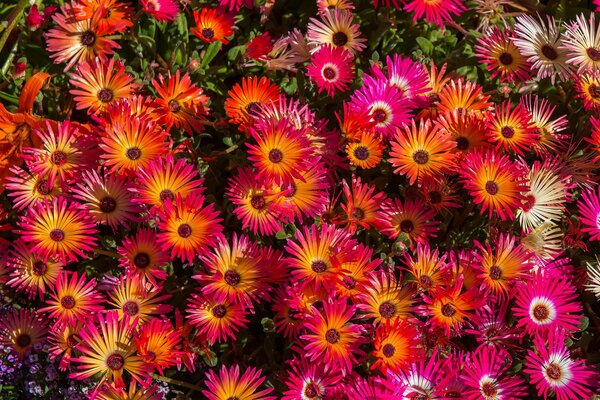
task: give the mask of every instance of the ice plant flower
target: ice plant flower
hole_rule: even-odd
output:
[[[379,214],[378,220],[382,225],[382,232],[391,238],[398,238],[402,241],[406,241],[412,246],[417,243],[425,243],[429,237],[435,237],[438,229],[439,222],[433,220],[435,217],[435,212],[431,209],[412,201],[403,202],[399,199],[389,199],[382,204]]]
[[[486,125],[488,138],[491,142],[496,144],[496,150],[500,151],[500,149],[511,151],[522,156],[525,151],[529,151],[534,143],[537,142],[538,131],[531,123],[530,116],[523,107],[519,104],[513,108],[510,101],[502,103],[500,107],[495,110]]]
[[[502,30],[498,27],[494,27],[485,32],[483,37],[478,39],[478,44],[474,47],[476,57],[485,64],[488,71],[492,72],[491,79],[499,77],[501,82],[525,82],[529,77],[529,63],[521,53],[512,40],[514,34],[508,30]]]
[[[160,22],[171,22],[175,20],[180,11],[178,2],[174,0],[141,0],[141,5],[143,11],[149,14],[155,19]]]
[[[573,22],[565,24],[566,28],[563,40],[563,48],[567,52],[567,63],[572,65],[577,68],[578,73],[591,70],[596,70],[600,69],[600,25],[597,25],[595,19],[595,13],[591,13],[588,20],[582,13],[576,16]]]
[[[241,84],[236,84],[228,93],[228,97],[225,101],[224,107],[231,123],[238,124],[240,131],[244,131],[255,122],[253,118],[260,109],[262,105],[267,105],[271,103],[278,104],[280,91],[279,87],[271,82],[268,78],[264,77],[259,78],[257,77],[243,77]]]
[[[139,324],[145,323],[154,315],[164,316],[173,309],[172,305],[164,302],[172,296],[168,294],[161,295],[161,287],[147,285],[142,281],[134,279],[121,278],[108,294],[109,298],[110,309],[116,309],[120,319],[127,318],[137,320]]]
[[[167,273],[161,268],[169,261],[169,257],[168,253],[164,252],[155,239],[156,235],[153,231],[145,228],[140,228],[134,235],[125,238],[121,246],[117,247],[117,251],[121,255],[120,266],[126,269],[128,277],[132,279],[140,279],[144,284],[146,280],[156,285],[158,280],[163,280],[167,277]]]
[[[218,9],[204,7],[199,11],[193,11],[194,19],[196,26],[190,31],[201,40],[208,43],[219,41],[224,44],[228,44],[229,42],[226,38],[233,35],[234,20],[231,16],[225,13],[221,13]]]
[[[379,270],[370,274],[369,279],[362,291],[357,297],[357,301],[358,309],[364,313],[363,317],[373,320],[374,324],[383,324],[392,322],[397,319],[405,320],[410,317],[413,310],[413,300],[415,293],[414,288],[408,285],[403,287],[403,281],[399,280],[392,274]]]
[[[352,165],[365,169],[371,169],[376,167],[382,159],[384,147],[381,140],[376,137],[378,136],[364,132],[359,136],[358,140],[353,140],[348,143],[345,148],[346,153],[349,160]]]
[[[47,330],[46,324],[40,315],[35,312],[22,308],[18,310],[15,309],[11,312],[7,312],[0,321],[0,344],[11,348],[17,355],[19,360],[23,360],[33,347],[40,344],[44,341]]]
[[[208,371],[205,382],[207,389],[202,391],[203,395],[209,400],[224,400],[228,399],[249,400],[276,400],[275,396],[267,395],[272,392],[274,388],[267,388],[263,390],[259,390],[260,385],[265,381],[266,377],[262,376],[262,370],[255,368],[247,368],[240,377],[240,368],[238,364],[228,369],[224,364],[218,374],[211,370]]]
[[[181,341],[181,335],[175,330],[170,322],[156,318],[154,318],[149,321],[141,325],[135,333],[133,337],[138,355],[142,357],[146,363],[163,375],[165,369],[175,366],[177,362],[177,358],[182,354],[177,349]]]
[[[342,183],[344,196],[346,200],[341,206],[347,216],[348,226],[348,230],[351,234],[355,233],[359,226],[366,229],[379,226],[377,218],[377,213],[381,204],[386,198],[385,193],[381,192],[375,192],[375,187],[366,183],[362,182],[361,178],[357,176],[353,176],[352,181],[350,186],[345,180]]]
[[[307,68],[307,74],[310,79],[315,82],[319,89],[319,93],[326,91],[329,97],[333,97],[337,91],[343,92],[347,91],[349,85],[353,80],[355,75],[354,70],[354,61],[350,53],[342,47],[326,46],[322,46],[311,58],[311,63]]]
[[[406,268],[414,277],[418,288],[422,291],[429,292],[437,291],[442,288],[446,287],[451,277],[451,273],[449,265],[446,260],[446,254],[440,254],[439,249],[431,249],[428,243],[418,243],[416,247],[416,254],[413,256],[407,255]]]
[[[409,321],[398,318],[392,321],[388,320],[377,327],[376,334],[373,346],[374,350],[371,354],[378,359],[371,367],[372,370],[378,368],[385,373],[389,370],[396,373],[401,370],[408,368],[411,363],[419,360],[421,339],[417,330]]]
[[[329,45],[338,48],[343,48],[353,55],[364,50],[366,39],[360,37],[359,24],[354,24],[352,12],[342,11],[335,9],[321,15],[322,20],[311,18],[307,28],[307,35],[308,43],[314,46],[314,51],[318,51],[321,46]]]
[[[413,13],[413,19],[416,21],[424,16],[427,23],[432,23],[444,28],[444,23],[453,21],[454,16],[460,16],[466,9],[462,0],[410,0],[405,3],[404,8],[405,11]]]
[[[590,236],[591,240],[600,240],[600,188],[598,191],[590,190],[584,191],[580,199],[577,204],[581,216],[581,220],[584,225],[581,231],[588,233]]]

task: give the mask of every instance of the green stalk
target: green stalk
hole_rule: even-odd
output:
[[[6,28],[3,32],[0,38],[0,52],[1,52],[12,31],[20,20],[24,12],[26,7],[28,6],[29,2],[28,0],[20,0],[16,7],[9,16],[8,20],[8,24]]]

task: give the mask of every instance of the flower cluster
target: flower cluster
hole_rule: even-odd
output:
[[[600,357],[600,261],[600,193],[597,164],[600,160],[600,23],[594,12],[545,6],[543,14],[507,0],[317,0],[313,2],[234,0],[187,2],[168,0],[73,0],[28,8],[18,5],[6,30],[21,39],[0,50],[15,65],[0,84],[0,180],[2,184],[0,222],[0,293],[7,302],[0,311],[0,394],[17,398],[129,399],[204,398],[212,400],[439,399],[589,399],[600,390],[600,374],[592,362]]]

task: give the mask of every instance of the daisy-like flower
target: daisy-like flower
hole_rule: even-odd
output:
[[[138,321],[127,318],[120,319],[117,312],[112,311],[107,313],[100,313],[94,318],[86,322],[84,326],[78,333],[80,340],[77,346],[80,356],[71,360],[78,365],[76,371],[71,373],[68,377],[82,380],[97,374],[101,377],[98,386],[106,381],[112,383],[117,387],[125,387],[123,376],[126,371],[135,380],[146,386],[150,379],[148,372],[148,368],[141,357],[135,354],[136,350],[133,340],[134,331]]]
[[[192,276],[202,283],[202,291],[206,297],[238,304],[253,311],[252,302],[267,298],[263,278],[267,272],[262,266],[263,261],[257,246],[245,236],[238,237],[234,232],[231,247],[227,240],[223,239],[217,244],[212,254],[202,257],[207,273]]]
[[[180,71],[178,69],[173,76],[170,72],[165,76],[161,74],[158,76],[158,80],[153,80],[152,83],[157,92],[157,97],[154,104],[159,116],[158,123],[166,125],[167,131],[173,127],[185,129],[187,133],[199,132],[203,130],[202,122],[204,121],[208,110],[208,102],[209,98],[204,93],[202,89],[192,83],[189,74],[180,75]]]
[[[422,65],[408,58],[406,58],[394,53],[393,58],[389,56],[386,57],[387,77],[375,63],[371,70],[376,79],[387,80],[388,84],[397,88],[405,99],[414,99],[415,97],[424,95],[429,89],[428,87],[429,79],[427,71]]]
[[[507,322],[507,318],[508,302],[503,302],[498,306],[493,306],[487,305],[477,310],[476,315],[472,320],[470,326],[465,327],[464,332],[475,336],[479,344],[478,348],[494,348],[499,352],[511,357],[512,350],[519,346],[515,343],[519,340],[519,333],[516,328]]]
[[[465,364],[463,380],[468,387],[464,398],[470,400],[493,400],[506,398],[517,399],[527,395],[525,383],[519,376],[512,376],[507,373],[511,365],[510,361],[506,364],[505,359],[506,355],[497,351],[496,348],[482,347],[470,354]]]
[[[70,84],[74,87],[69,91],[74,97],[77,109],[87,109],[90,114],[99,113],[105,111],[108,105],[113,103],[120,99],[129,98],[139,86],[133,82],[134,78],[125,71],[125,66],[120,62],[111,57],[108,61],[98,58],[88,61],[77,64],[75,73],[71,74]]]
[[[567,336],[564,330],[555,330],[549,335],[547,343],[544,337],[538,336],[534,337],[535,350],[530,349],[525,360],[525,366],[524,371],[531,377],[531,381],[536,387],[539,396],[543,396],[544,400],[548,398],[549,394],[553,393],[557,400],[583,399],[593,397],[599,376],[597,372],[593,367],[585,365],[585,361],[573,359],[565,343]]]
[[[492,72],[491,80],[499,76],[501,82],[514,82],[518,81],[523,82],[529,79],[529,63],[521,53],[512,40],[514,36],[510,29],[502,30],[496,26],[490,29],[478,40],[478,44],[474,46],[475,55],[481,62],[485,64],[488,71]]]
[[[539,140],[537,139],[538,131],[531,123],[530,116],[522,106],[518,104],[513,108],[510,101],[502,103],[501,107],[496,109],[486,123],[488,137],[491,142],[496,144],[496,150],[503,149],[521,155],[525,152],[530,150],[533,144]]]
[[[155,19],[159,22],[173,22],[179,13],[180,12],[179,3],[175,0],[140,0],[141,5],[143,11],[151,15]]]
[[[490,108],[492,104],[489,100],[489,96],[483,93],[483,88],[475,82],[467,81],[462,77],[458,79],[450,80],[447,84],[443,86],[438,94],[439,100],[438,108],[442,113],[447,112],[451,112],[455,110],[460,110],[464,113],[473,112],[479,116],[483,112]]]
[[[577,296],[576,289],[571,283],[561,276],[538,272],[533,274],[530,281],[519,284],[513,313],[518,319],[517,326],[524,329],[527,334],[534,337],[551,332],[558,327],[569,332],[576,331],[582,318],[581,311],[581,306],[576,300]]]
[[[22,308],[5,314],[0,321],[0,344],[11,348],[17,355],[19,360],[23,360],[32,347],[43,342],[47,333],[46,324],[42,316],[33,311]]]
[[[351,165],[365,169],[371,169],[377,166],[382,159],[383,151],[383,145],[381,140],[371,133],[364,132],[359,135],[358,140],[349,142],[345,147],[345,151]]]
[[[418,360],[420,353],[421,338],[417,330],[412,323],[398,318],[392,322],[389,320],[377,327],[374,343],[374,351],[371,353],[378,359],[371,367],[371,369],[379,368],[384,374],[389,370],[395,373],[408,367],[411,363]]]
[[[534,151],[539,154],[546,154],[557,151],[559,147],[563,146],[563,142],[567,135],[559,133],[567,129],[567,120],[565,115],[552,119],[556,106],[551,103],[547,100],[534,95],[526,95],[521,98],[520,102],[525,108],[530,115],[531,123],[538,131],[537,140],[534,146]]]
[[[83,321],[79,321],[74,327],[68,324],[56,324],[52,327],[48,337],[48,341],[51,346],[48,351],[50,359],[55,359],[60,358],[59,369],[65,372],[70,365],[74,350],[80,340],[78,334],[83,325]]]
[[[441,371],[441,366],[442,362],[438,358],[438,354],[435,350],[430,357],[423,357],[417,362],[411,363],[408,370],[401,369],[394,378],[394,384],[401,386],[403,389],[399,398],[404,399],[418,399],[419,396],[425,399],[434,399],[435,384],[438,380],[439,376],[435,376]]]
[[[296,241],[288,239],[285,249],[291,256],[287,261],[291,268],[291,274],[305,285],[314,285],[317,289],[321,287],[332,288],[337,284],[340,278],[342,260],[349,255],[347,251],[349,245],[347,232],[330,225],[322,225],[320,230],[313,224],[310,229],[306,226],[301,230],[296,231]]]
[[[589,111],[600,109],[600,70],[594,69],[574,76],[575,86],[575,90],[578,92],[577,97],[582,99],[585,109]]]
[[[405,319],[410,316],[413,306],[413,299],[416,292],[409,286],[402,286],[402,281],[397,279],[393,274],[380,270],[371,274],[364,290],[358,297],[358,308],[365,313],[364,317],[369,319],[374,318],[374,324],[381,324],[393,321],[398,318]]]
[[[184,158],[176,160],[171,153],[164,158],[158,158],[151,161],[147,167],[139,169],[136,173],[137,179],[135,187],[129,189],[137,195],[132,201],[149,206],[156,210],[162,209],[165,202],[172,201],[179,195],[184,199],[191,194],[202,194],[203,190],[202,184],[203,180],[197,177],[197,172],[195,167]]]
[[[311,18],[307,28],[307,37],[309,45],[315,46],[313,51],[318,51],[321,46],[329,45],[347,50],[352,55],[362,51],[365,47],[366,39],[360,37],[359,24],[353,24],[353,13],[336,9],[320,15],[322,20],[315,18]]]
[[[17,211],[21,211],[30,207],[37,203],[38,201],[49,200],[60,195],[63,189],[58,179],[55,179],[54,182],[49,182],[48,178],[42,175],[37,174],[33,174],[17,166],[10,167],[13,176],[7,177],[6,189],[8,196],[13,198],[14,207]]]
[[[385,81],[370,79],[365,75],[365,83],[359,90],[355,91],[351,101],[351,107],[358,110],[359,113],[368,113],[374,123],[375,130],[385,138],[389,139],[393,137],[397,128],[402,126],[410,121],[410,111],[406,100],[402,98],[402,93],[395,86],[391,86]]]
[[[514,28],[514,35],[513,40],[523,56],[527,57],[533,71],[537,71],[537,78],[542,79],[548,77],[554,82],[557,74],[561,80],[567,80],[571,73],[570,67],[566,64],[567,58],[566,52],[562,48],[562,39],[554,17],[548,15],[546,23],[540,16],[538,20],[531,15],[523,14],[515,18],[517,22]]]
[[[600,162],[600,118],[597,118],[593,116],[590,119],[592,127],[592,131],[590,136],[584,138],[592,145],[590,146],[593,151],[592,155],[594,163]],[[591,186],[589,185],[581,185],[584,186]]]
[[[371,227],[379,227],[377,213],[386,196],[384,192],[379,192],[375,193],[375,187],[361,181],[360,177],[353,176],[351,186],[344,180],[342,183],[344,196],[346,200],[341,206],[347,216],[348,228],[349,233],[354,234],[359,226],[368,229]]]
[[[455,16],[460,16],[466,9],[462,0],[411,0],[405,3],[404,10],[413,13],[413,19],[416,21],[424,16],[427,23],[435,24],[443,28],[445,22],[452,22]]]
[[[524,235],[521,239],[521,242],[526,250],[530,251],[536,259],[544,262],[549,260],[556,259],[564,250],[562,245],[564,238],[564,233],[561,227],[548,220],[543,223],[539,226],[533,229],[529,229],[525,230]]]
[[[52,188],[55,179],[59,179],[59,183],[65,183],[75,177],[85,165],[85,161],[82,153],[85,146],[85,141],[79,135],[79,130],[71,122],[67,121],[54,125],[46,120],[45,129],[39,129],[34,131],[41,141],[40,148],[27,147],[23,149],[23,157],[32,173],[45,177],[47,177],[47,184]]]
[[[243,77],[241,84],[236,84],[228,93],[228,97],[225,101],[224,107],[230,122],[239,125],[239,130],[244,131],[249,127],[254,124],[254,117],[263,105],[268,105],[272,102],[274,106],[279,103],[280,89],[267,78],[263,76],[259,79],[256,77]]]
[[[242,7],[249,9],[253,8],[255,4],[255,0],[219,0],[218,2],[220,7],[227,9],[231,12],[236,12],[240,11]]]
[[[296,400],[300,399],[315,400],[332,394],[336,384],[340,381],[341,376],[332,371],[325,363],[310,363],[304,358],[299,359],[294,358],[291,363],[287,372],[288,376],[285,383],[289,390],[285,391],[281,400]]]
[[[103,178],[94,170],[83,171],[83,179],[78,188],[73,191],[75,198],[82,200],[83,204],[89,211],[92,216],[98,223],[108,225],[114,230],[130,221],[134,221],[137,219],[136,214],[138,210],[135,204],[132,203],[132,197],[130,192],[128,191],[129,185],[127,180],[121,176],[105,174]]]
[[[222,42],[224,44],[228,44],[229,42],[226,38],[233,35],[233,31],[234,21],[231,15],[220,12],[216,9],[204,7],[199,11],[193,11],[194,19],[196,26],[190,31],[201,40],[208,43],[218,41]]]
[[[226,400],[230,399],[247,400],[275,400],[276,396],[268,396],[273,390],[273,388],[267,388],[263,390],[258,390],[267,377],[262,376],[262,370],[255,368],[246,368],[240,377],[240,368],[238,364],[228,369],[224,364],[218,374],[211,370],[207,372],[205,383],[208,389],[201,391],[207,400]]]
[[[427,202],[427,204],[440,214],[442,214],[446,211],[448,211],[452,208],[460,208],[461,204],[460,199],[453,185],[450,184],[446,179],[440,178],[433,179],[425,179],[422,184],[420,191]]]
[[[161,245],[164,251],[171,251],[171,257],[178,257],[192,264],[194,259],[195,255],[207,253],[221,235],[222,227],[220,223],[219,212],[214,209],[214,203],[203,206],[206,198],[196,194],[192,194],[184,199],[179,194],[173,202],[164,203],[164,210],[159,213],[160,221],[157,225],[162,232],[157,235],[157,240]]]
[[[47,312],[51,318],[55,318],[60,323],[65,324],[69,323],[72,327],[78,322],[86,319],[95,314],[104,310],[102,303],[104,298],[96,291],[96,279],[87,279],[85,274],[79,275],[75,272],[69,276],[68,271],[63,271],[58,277],[51,294],[51,298],[46,301],[47,307],[40,309],[40,312]]]
[[[589,19],[585,17],[583,12],[575,17],[575,21],[569,23],[565,23],[565,30],[562,49],[568,52],[566,62],[576,67],[579,73],[590,70],[596,70],[600,69],[600,25],[597,25],[595,19],[595,13],[590,13]]]
[[[141,324],[147,321],[154,315],[164,315],[172,310],[172,305],[163,303],[171,297],[169,294],[161,295],[161,288],[144,284],[140,280],[121,278],[117,285],[109,293],[110,300],[109,304],[117,311],[120,319],[127,318],[132,319],[134,318]]]
[[[76,18],[79,20],[94,18],[99,14],[98,23],[99,27],[109,32],[114,32],[121,33],[133,25],[132,18],[132,11],[131,4],[117,0],[80,0],[74,5],[76,12]],[[46,14],[46,9],[43,13]]]
[[[293,182],[289,182],[281,185],[281,189],[283,196],[282,200],[288,206],[293,209],[295,215],[301,222],[304,216],[312,218],[324,211],[325,205],[328,201],[328,192],[330,185],[326,180],[327,176],[327,172],[323,164],[316,158],[305,171],[299,171],[299,177],[293,179]]]
[[[352,4],[351,0],[317,0],[317,6],[319,13],[325,14],[325,13],[329,12],[334,9],[337,9],[341,11],[351,11],[355,9],[354,5]]]
[[[307,342],[304,349],[307,358],[312,362],[321,360],[331,366],[339,368],[342,375],[348,374],[357,362],[357,358],[364,353],[359,348],[361,341],[362,326],[350,322],[355,313],[355,306],[348,306],[345,299],[338,301],[328,301],[323,304],[323,312],[313,308],[313,316],[306,323],[307,334],[300,337]]]
[[[475,242],[478,251],[475,256],[478,261],[472,265],[479,271],[478,277],[483,283],[484,287],[488,288],[492,294],[501,298],[506,298],[512,288],[513,283],[518,280],[523,280],[528,277],[527,272],[531,266],[528,261],[530,256],[528,252],[524,250],[522,245],[516,243],[516,239],[508,234],[504,235],[501,234],[495,243],[495,248],[493,251],[489,241],[485,247],[479,242]]]
[[[485,121],[477,115],[473,113],[466,113],[460,109],[456,109],[448,112],[441,113],[437,119],[436,124],[438,125],[450,135],[451,140],[457,144],[453,147],[453,151],[457,153],[466,153],[478,148],[486,147],[490,147],[487,137],[487,131]]]
[[[553,159],[549,159],[543,164],[536,160],[532,166],[528,168],[528,172],[525,178],[525,182],[529,190],[525,194],[524,204],[517,210],[516,215],[520,224],[525,229],[536,228],[549,220],[556,222],[560,221],[564,214],[565,208],[564,203],[569,199],[567,183],[569,176],[559,172]]]
[[[428,121],[420,122],[418,126],[413,119],[411,125],[398,130],[395,137],[392,141],[389,161],[395,169],[394,173],[407,176],[411,185],[418,181],[420,185],[423,178],[434,178],[450,171],[453,167],[455,158],[453,153],[454,143],[450,139],[450,135]]]
[[[63,263],[50,259],[44,262],[41,258],[32,253],[30,249],[23,240],[17,239],[14,243],[9,255],[7,265],[12,271],[9,279],[6,284],[13,287],[19,292],[23,291],[28,294],[30,299],[38,295],[42,301],[47,289],[54,287],[56,281],[62,270]]]
[[[235,339],[236,335],[240,328],[245,328],[249,322],[246,316],[247,314],[239,304],[208,298],[200,294],[192,294],[192,295],[187,307],[188,321],[199,329],[212,344],[224,342],[230,339]]]
[[[128,278],[133,279],[139,279],[144,283],[148,281],[157,286],[157,280],[163,280],[167,277],[167,273],[161,268],[169,261],[169,255],[161,249],[161,247],[156,241],[156,234],[152,231],[146,228],[142,228],[137,231],[135,235],[126,237],[121,246],[117,247],[117,251],[122,257],[120,260],[120,266],[126,269]]]
[[[474,203],[482,205],[481,214],[488,210],[490,218],[494,210],[502,220],[512,219],[514,213],[519,207],[523,198],[521,194],[525,189],[521,173],[507,156],[498,154],[489,150],[485,152],[475,152],[467,154],[461,168],[461,174],[464,180],[464,186],[474,198]]]
[[[24,242],[31,246],[31,251],[45,261],[50,259],[59,260],[63,263],[77,260],[77,256],[86,257],[85,252],[92,251],[97,242],[95,223],[89,213],[76,203],[69,202],[63,198],[55,198],[51,202],[47,201],[40,203],[29,209],[19,222],[20,233]]]
[[[400,199],[389,199],[382,204],[379,214],[378,220],[383,225],[382,232],[391,238],[398,238],[403,241],[407,241],[412,245],[415,243],[425,243],[430,237],[435,237],[439,226],[439,222],[433,220],[435,213],[432,209],[426,208],[413,201],[407,201],[403,203]]]
[[[153,385],[139,386],[134,379],[130,383],[128,388],[118,387],[112,386],[105,383],[99,387],[93,394],[95,400],[161,400],[164,394],[160,392],[159,386]]]
[[[600,261],[597,257],[595,263],[589,263],[591,262],[586,263],[586,267],[588,278],[588,280],[585,287],[588,292],[593,293],[596,297],[600,299]]]
[[[91,18],[80,20],[76,17],[77,11],[74,3],[66,3],[62,8],[60,13],[54,14],[53,19],[56,25],[45,34],[46,37],[47,49],[55,63],[67,62],[64,72],[68,71],[71,67],[80,62],[93,59],[97,56],[102,57],[113,54],[116,49],[121,48],[116,42],[106,37],[113,33],[100,23],[100,13],[97,13]]]
[[[327,45],[322,47],[312,55],[311,62],[307,68],[307,75],[312,81],[316,83],[320,93],[326,91],[329,97],[333,97],[337,91],[344,92],[348,90],[348,86],[353,80],[355,76],[354,69],[354,60],[351,54],[344,48]]]
[[[302,129],[297,129],[287,120],[283,119],[278,121],[265,121],[250,129],[251,135],[257,144],[247,143],[248,149],[248,160],[253,162],[254,166],[257,170],[259,179],[263,177],[269,181],[273,181],[279,184],[293,182],[294,178],[300,179],[299,171],[307,171],[313,150]]]
[[[446,261],[446,254],[440,254],[437,248],[432,250],[428,243],[418,243],[416,250],[416,256],[412,256],[407,253],[407,263],[406,268],[415,278],[418,288],[424,292],[436,291],[446,286],[451,278],[451,272],[448,264]]]
[[[106,132],[102,137],[99,146],[103,151],[100,157],[105,160],[104,165],[109,168],[109,173],[113,173],[117,172],[120,174],[131,175],[141,167],[147,167],[150,161],[168,153],[169,149],[169,145],[166,141],[167,133],[158,127],[156,122],[147,117],[130,117],[122,121],[116,121],[111,126],[110,130]]]
[[[377,258],[372,260],[373,250],[363,244],[359,244],[354,250],[354,257],[346,261],[341,264],[342,274],[341,279],[336,288],[336,292],[343,296],[355,299],[363,292],[371,277],[370,273],[376,269],[383,261]]]
[[[176,358],[180,356],[180,352],[176,350],[179,346],[182,338],[169,321],[154,318],[140,326],[134,336],[134,340],[138,355],[142,357],[146,363],[163,375],[165,369],[175,366],[177,362]]]
[[[600,240],[600,186],[597,191],[591,190],[584,191],[577,204],[581,218],[581,221],[584,225],[582,231],[589,234],[591,240]]]

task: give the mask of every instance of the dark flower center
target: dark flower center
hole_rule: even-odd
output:
[[[66,343],[67,347],[72,348],[74,348],[78,343],[78,341],[75,334],[71,334],[67,336]]]
[[[264,196],[263,196],[257,195],[259,196],[253,196],[250,201],[251,206],[256,209],[259,210],[265,207],[266,203]]]
[[[388,301],[386,302],[385,302],[380,305],[378,310],[380,314],[383,318],[389,319],[395,315],[396,311],[396,306],[390,302]]]
[[[588,56],[591,60],[595,62],[600,61],[600,50],[592,47],[586,50],[586,52]]]
[[[325,272],[327,268],[327,264],[324,261],[320,260],[316,260],[318,261],[313,261],[311,264],[311,269],[316,273],[321,273]]]
[[[273,163],[280,163],[283,159],[283,154],[281,150],[277,149],[273,149],[269,151],[268,156],[269,160]]]
[[[136,316],[139,312],[139,307],[137,303],[132,301],[127,301],[122,307],[122,311],[126,314],[130,316]]]
[[[36,186],[36,190],[42,195],[48,195],[51,193],[52,189],[50,186],[49,188],[48,181],[44,179],[38,181]]]
[[[536,319],[540,321],[544,321],[549,317],[550,313],[550,312],[547,306],[541,304],[534,307],[533,314]]]
[[[505,126],[501,128],[501,132],[502,136],[508,139],[512,138],[514,136],[515,132],[513,128],[509,126]]]
[[[220,304],[218,305],[216,305],[212,310],[212,314],[217,318],[223,318],[226,314],[227,310],[226,307]]]
[[[446,398],[462,398],[462,394],[458,392],[454,391],[448,391],[450,392],[446,392],[445,395]]]
[[[160,192],[159,197],[162,202],[166,201],[167,199],[172,200],[175,198],[174,194],[171,190],[167,189],[165,189]]]
[[[432,279],[427,275],[423,275],[419,278],[419,282],[422,287],[426,289],[431,288],[431,287],[433,283]]]
[[[61,306],[66,309],[71,309],[75,307],[76,303],[76,302],[73,296],[68,295],[63,297],[62,297],[60,301]]]
[[[190,225],[188,224],[183,224],[179,226],[177,232],[180,237],[184,238],[188,238],[192,233],[192,229]]]
[[[444,304],[441,309],[442,314],[447,317],[451,317],[456,314],[456,309],[450,304]]]
[[[522,209],[526,212],[530,211],[534,206],[535,206],[536,202],[535,196],[534,196],[530,194],[526,196],[525,202],[522,207]]]
[[[325,337],[327,342],[331,344],[333,344],[337,343],[340,339],[341,337],[339,333],[336,329],[330,329],[326,332]]]
[[[426,164],[429,160],[429,153],[423,150],[417,150],[417,151],[413,153],[413,159],[416,163],[421,165]]]
[[[177,100],[173,99],[168,102],[168,108],[170,112],[175,113],[179,112],[181,110],[181,106]]]
[[[365,212],[360,208],[356,208],[353,210],[352,217],[358,220],[362,220],[364,218],[365,214]]]
[[[552,61],[557,59],[558,58],[558,54],[555,48],[547,44],[546,44],[541,47],[541,51],[544,56],[548,59]]]
[[[96,40],[96,36],[93,32],[89,30],[82,33],[80,38],[81,42],[81,44],[88,47],[93,46]]]
[[[486,181],[485,188],[486,192],[491,195],[495,195],[498,193],[499,189],[498,185],[494,182],[492,181],[488,181],[487,183]]]
[[[231,286],[236,286],[240,283],[241,279],[241,277],[238,272],[232,270],[228,270],[224,275],[224,279],[227,284]]]
[[[65,235],[63,231],[63,230],[57,228],[52,230],[51,231],[49,235],[51,240],[56,241],[54,242],[59,242],[65,239]]]
[[[132,147],[126,150],[126,157],[131,160],[136,160],[140,158],[142,154],[141,150],[137,147]]]
[[[591,97],[595,99],[600,98],[600,87],[593,83],[588,86],[588,92]]]
[[[125,361],[123,356],[119,354],[112,354],[106,359],[106,364],[109,369],[114,371],[121,370],[124,366]]]
[[[100,210],[104,213],[110,213],[114,211],[117,207],[117,203],[116,200],[111,197],[105,197],[100,201],[99,206]]]
[[[428,194],[430,203],[433,204],[438,204],[442,202],[442,194],[438,191],[430,191]]]
[[[251,102],[246,106],[246,110],[248,114],[255,114],[259,112],[261,107],[259,102]]]
[[[32,343],[32,339],[30,335],[23,333],[24,334],[20,334],[16,339],[15,342],[19,347],[24,348],[28,346]]]
[[[104,103],[107,103],[113,100],[114,95],[112,91],[112,90],[104,88],[98,92],[97,96],[100,101]]]
[[[381,109],[375,109],[372,114],[372,116],[373,120],[377,123],[381,123],[385,122],[387,118],[387,114],[385,110]]]
[[[481,390],[484,395],[488,397],[491,397],[496,395],[497,394],[497,390],[496,385],[490,382],[486,382],[481,386]]]
[[[346,45],[348,41],[348,37],[345,33],[341,32],[335,32],[332,37],[332,41],[335,46],[342,46]]]
[[[215,36],[215,33],[213,29],[209,28],[203,28],[201,32],[203,37],[210,40],[211,39]]]
[[[383,346],[382,351],[383,355],[387,358],[388,358],[392,357],[395,353],[395,347],[390,343],[388,343]]]
[[[57,166],[61,166],[65,164],[67,161],[67,154],[62,151],[56,151],[51,154],[50,159],[51,163]]]
[[[136,254],[133,260],[134,265],[138,268],[143,269],[149,266],[150,264],[150,257],[147,253],[143,252],[141,252]]]
[[[401,231],[405,233],[411,233],[414,229],[414,225],[412,221],[410,220],[403,220],[400,224],[399,226]]]
[[[459,137],[455,139],[457,149],[463,151],[468,149],[469,147],[469,141],[467,138],[463,137]]]
[[[355,288],[356,286],[356,280],[351,276],[350,276],[347,275],[342,278],[342,283],[344,286],[346,288],[350,290]]]
[[[335,79],[337,74],[336,73],[334,69],[330,67],[325,67],[322,72],[323,75],[325,79],[329,80],[333,80]]]
[[[310,399],[314,398],[315,397],[319,394],[319,390],[317,389],[315,384],[311,382],[306,385],[304,392],[304,396]]]
[[[562,374],[561,369],[558,365],[554,363],[550,363],[546,368],[546,375],[549,377],[554,380],[558,380],[561,378]]]
[[[34,275],[38,276],[42,276],[46,273],[47,269],[47,265],[43,261],[39,260],[35,262],[34,262],[32,267],[32,271]]]
[[[500,63],[506,66],[511,65],[513,62],[513,57],[510,53],[504,52],[499,57],[499,59]]]
[[[499,267],[495,265],[491,267],[489,273],[490,279],[494,280],[498,280],[501,279],[502,275],[502,269]]]
[[[355,158],[362,161],[366,160],[369,156],[370,154],[369,149],[365,146],[357,146],[354,150],[353,154]]]

